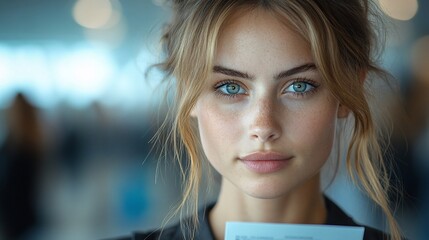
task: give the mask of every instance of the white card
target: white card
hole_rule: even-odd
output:
[[[364,231],[364,227],[337,226],[329,225],[292,224],[264,223],[239,222],[226,222],[225,240],[363,240]]]

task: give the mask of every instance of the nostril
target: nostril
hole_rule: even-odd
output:
[[[279,120],[280,118],[275,110],[275,102],[268,97],[267,98],[259,99],[260,100],[256,106],[254,106],[253,110],[250,114],[248,119],[251,120],[249,130],[250,136],[253,140],[257,140],[262,142],[271,141],[276,139],[280,137],[281,133],[281,125]]]
[[[269,127],[271,128],[267,128],[261,129],[263,128],[255,129],[254,128],[252,135],[251,133],[251,138],[255,140],[262,141],[260,142],[272,141],[280,137],[280,132],[279,128],[275,128]]]

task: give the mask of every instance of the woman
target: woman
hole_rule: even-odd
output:
[[[167,134],[172,142],[186,182],[183,201],[177,211],[185,209],[191,210],[192,216],[181,220],[182,224],[143,234],[136,234],[133,239],[223,239],[226,221],[348,225],[358,225],[324,195],[320,186],[320,170],[331,155],[332,149],[338,141],[334,138],[345,122],[351,122],[352,133],[346,156],[348,170],[372,199],[383,209],[389,224],[391,239],[400,239],[399,229],[387,202],[386,197],[388,187],[374,124],[365,91],[369,76],[375,74],[384,75],[373,61],[374,35],[368,18],[371,12],[370,3],[363,0],[336,1],[332,0],[189,0],[174,2],[175,17],[163,37],[167,58],[160,65],[171,78],[176,88],[176,109],[172,111],[173,125]],[[222,177],[220,192],[217,202],[198,211],[198,190],[202,172],[202,164],[207,160]],[[388,238],[386,234],[366,226],[364,240]],[[181,149],[185,149],[186,158],[182,155]]]

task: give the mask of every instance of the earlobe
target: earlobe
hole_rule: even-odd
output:
[[[343,104],[339,104],[337,115],[338,118],[347,118],[350,112],[350,109],[344,105]]]
[[[340,118],[347,118],[350,112],[350,109],[346,106],[340,103],[338,108],[337,117]],[[359,79],[362,85],[363,83],[364,85],[365,80],[367,76],[367,71],[361,71],[359,75]]]
[[[190,112],[190,116],[193,118],[196,118],[196,105],[194,105],[191,110]]]

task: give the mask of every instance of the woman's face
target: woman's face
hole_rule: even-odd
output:
[[[337,118],[347,114],[331,94],[314,64],[309,44],[293,30],[263,10],[255,10],[235,15],[223,29],[220,36],[214,62],[215,66],[191,115],[197,119],[200,136],[204,152],[212,165],[222,176],[224,181],[228,181],[239,190],[251,196],[259,198],[273,198],[283,196],[310,179],[318,176],[318,172],[330,154],[332,146]]]

